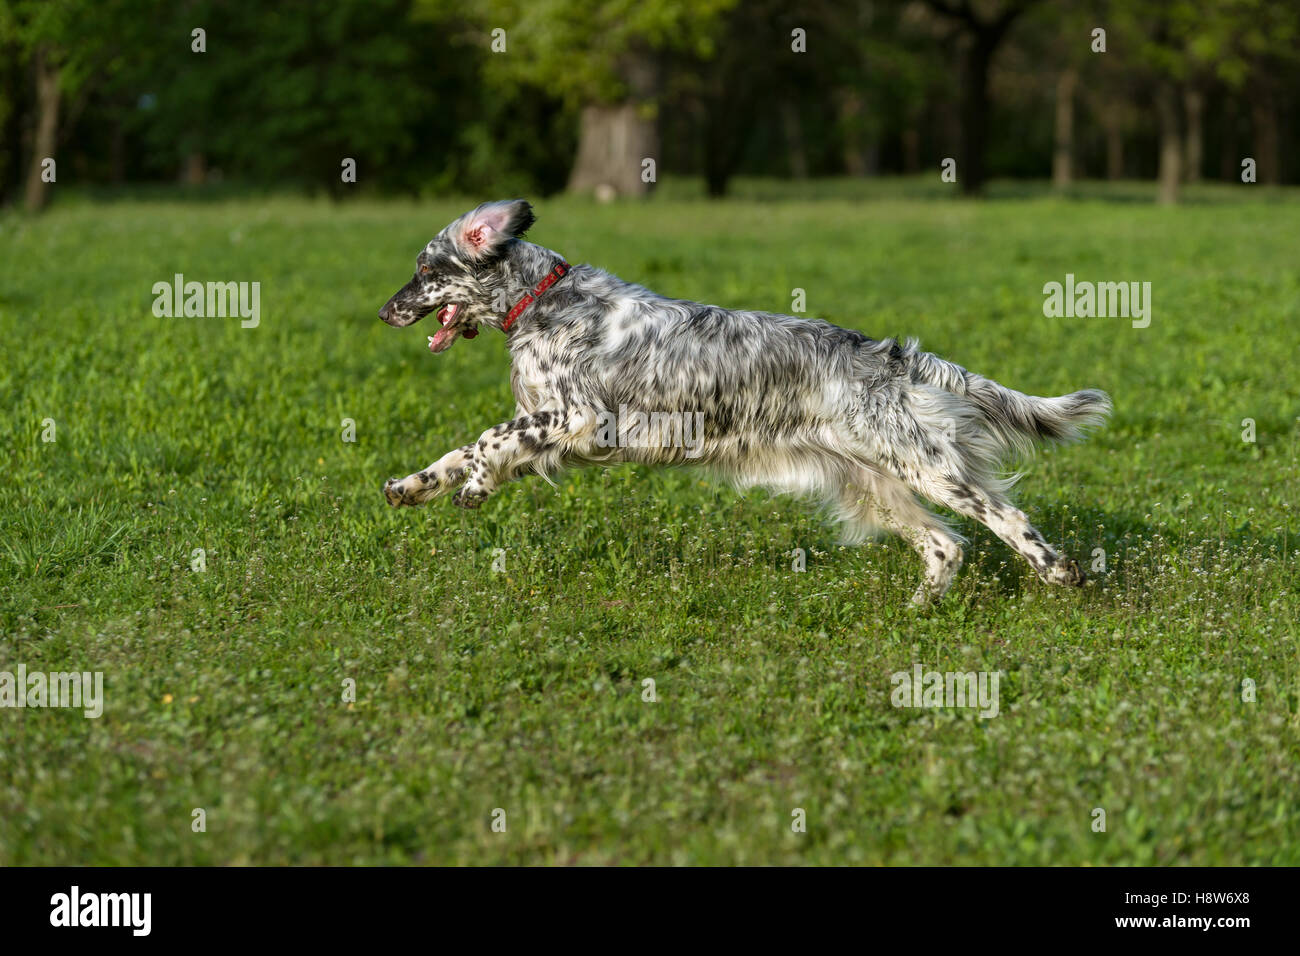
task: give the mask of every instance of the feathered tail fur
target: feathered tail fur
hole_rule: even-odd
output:
[[[1053,398],[1026,395],[930,354],[917,351],[912,354],[912,372],[916,379],[968,400],[977,411],[989,434],[1007,454],[1031,456],[1036,446],[1047,443],[1066,443],[1080,439],[1086,428],[1102,424],[1111,411],[1111,402],[1106,393],[1096,389],[1086,389]],[[915,343],[909,343],[909,351],[915,348]]]

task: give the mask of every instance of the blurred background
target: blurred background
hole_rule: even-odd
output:
[[[943,160],[956,159],[956,190],[979,195],[990,180],[1047,180],[1063,191],[1082,179],[1149,180],[1151,198],[1176,203],[1181,184],[1207,179],[1240,183],[1248,157],[1259,183],[1291,183],[1300,175],[1297,141],[1299,3],[1256,0],[884,0],[790,3],[773,0],[184,0],[5,0],[0,6],[0,202],[38,210],[59,190],[131,193],[178,186],[218,194],[270,188],[333,194],[489,195],[591,192],[603,198],[645,195],[665,178],[684,191],[723,197],[739,178],[894,177],[921,173],[937,182]],[[355,184],[340,175],[345,157],[356,162]]]

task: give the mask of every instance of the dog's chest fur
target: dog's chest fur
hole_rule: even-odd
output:
[[[613,383],[640,377],[639,370],[661,357],[657,347],[661,334],[633,304],[624,302],[606,310],[556,310],[542,316],[511,344],[511,387],[520,409],[527,413],[543,410],[556,410],[578,405],[605,407],[617,402],[620,390]]]

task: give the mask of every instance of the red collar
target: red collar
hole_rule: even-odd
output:
[[[507,332],[518,317],[540,296],[571,269],[570,265],[562,259],[534,288],[531,292],[524,295],[511,309],[502,326],[503,332]]]

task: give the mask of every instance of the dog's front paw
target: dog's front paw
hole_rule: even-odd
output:
[[[407,503],[405,499],[405,492],[403,479],[389,478],[383,486],[383,493],[387,501],[390,506],[397,507]]]
[[[465,485],[454,494],[452,500],[453,504],[459,507],[467,509],[477,509],[488,496],[487,492],[477,486]]]
[[[913,594],[910,600],[911,606],[916,609],[922,609],[929,608],[939,603],[940,597],[932,588],[922,583]]]

